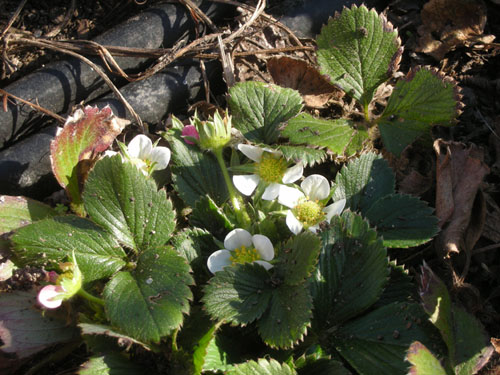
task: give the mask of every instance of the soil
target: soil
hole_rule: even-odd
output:
[[[378,1],[377,10],[385,12],[387,19],[398,29],[404,50],[400,68],[401,76],[417,65],[427,65],[456,80],[461,89],[463,107],[456,126],[449,128],[435,128],[434,138],[441,138],[447,142],[454,142],[467,150],[472,148],[489,171],[480,184],[478,192],[472,197],[470,227],[475,227],[475,242],[469,249],[472,255],[446,253],[445,261],[436,242],[410,251],[398,250],[397,257],[415,272],[425,259],[448,283],[455,299],[460,302],[482,322],[491,337],[500,337],[500,104],[500,45],[494,37],[500,38],[500,6],[491,1],[460,0],[461,5],[473,3],[473,8],[462,21],[458,15],[441,25],[431,17],[437,13],[439,19],[444,19],[445,1],[433,0],[434,6],[424,5],[429,2],[423,0],[411,1]],[[10,31],[41,37],[51,35],[55,39],[90,39],[150,5],[153,1],[88,0],[84,2],[77,1],[66,24],[65,17],[68,11],[68,0],[26,2]],[[388,157],[397,174],[399,191],[417,195],[436,206],[436,156],[432,150],[432,140],[424,140],[405,151],[400,159]],[[5,50],[0,46],[2,53],[0,68],[0,88],[54,59],[63,57],[54,53],[33,48],[11,49]],[[264,71],[265,63],[254,57],[239,62],[235,70],[248,79],[256,70],[261,72],[259,80],[268,79]],[[21,0],[0,0],[0,32],[4,28]],[[59,373],[72,366],[67,364],[57,369],[51,369],[50,373]],[[464,175],[457,184],[467,184],[470,176]],[[461,21],[465,22],[454,35],[453,28]],[[277,7],[281,1],[273,0],[271,5]],[[85,354],[74,352],[73,358]],[[460,13],[458,7],[449,11]]]

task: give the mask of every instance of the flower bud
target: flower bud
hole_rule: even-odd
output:
[[[221,149],[228,144],[231,139],[231,118],[226,111],[224,118],[216,111],[213,117],[206,121],[202,121],[198,118],[196,113],[192,120],[193,125],[195,126],[199,136],[199,146],[204,150],[209,150],[213,151],[219,149]]]

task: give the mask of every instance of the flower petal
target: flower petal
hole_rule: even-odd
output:
[[[303,224],[297,219],[291,211],[288,211],[286,218],[286,223],[289,228],[293,234],[294,232],[295,236],[301,232],[303,228]]]
[[[278,197],[281,185],[277,183],[271,183],[270,185],[266,187],[262,196],[262,199],[265,200],[273,200],[277,198]]]
[[[271,269],[272,267],[273,269],[273,265],[268,262],[259,260],[253,262],[256,263],[262,266],[267,270]]]
[[[171,152],[169,148],[160,146],[156,147],[151,151],[150,158],[151,161],[156,163],[153,170],[161,170],[167,168],[169,162],[171,157]]]
[[[194,125],[186,125],[185,127],[184,125],[182,132],[182,136],[187,144],[193,145],[196,143],[190,139],[194,139],[199,140],[199,134]]]
[[[269,238],[265,236],[260,234],[257,234],[252,237],[253,244],[255,248],[259,253],[262,259],[266,261],[271,261],[274,257],[274,248]]]
[[[295,188],[289,187],[285,185],[281,185],[280,187],[278,201],[281,204],[290,208],[294,208],[298,203],[300,199],[304,198],[304,194],[299,190]]]
[[[330,193],[330,185],[328,181],[324,176],[318,174],[314,174],[305,178],[301,183],[301,187],[304,193],[312,200],[322,200],[328,197]]]
[[[250,159],[258,163],[261,159],[264,149],[260,148],[261,147],[245,144],[238,144],[238,149],[246,156]]]
[[[106,150],[102,155],[104,157],[112,157],[118,153],[115,151],[110,150]]]
[[[325,212],[327,221],[330,222],[333,216],[336,215],[340,215],[340,214],[344,208],[346,203],[346,199],[341,199],[323,208],[323,212]]]
[[[143,160],[149,158],[152,150],[153,149],[152,142],[147,136],[140,134],[133,138],[127,146],[127,150],[130,157],[134,158],[138,158]]]
[[[63,288],[59,285],[47,285],[40,290],[37,298],[39,303],[44,307],[50,309],[58,308],[62,303],[63,299],[59,296],[65,292]],[[59,297],[58,299],[54,299],[54,297]]]
[[[233,183],[237,189],[239,191],[243,194],[247,196],[250,196],[253,192],[258,184],[260,180],[260,176],[253,174],[255,175],[237,175],[233,176]]]
[[[282,180],[284,184],[292,183],[296,181],[302,177],[303,173],[303,167],[302,163],[299,163],[294,166],[289,168],[288,168],[284,175]]]
[[[316,233],[317,232],[319,228],[319,224],[318,224],[308,227],[308,230],[312,232],[312,233]]]
[[[224,249],[220,249],[222,250],[218,250],[211,254],[207,261],[207,266],[210,271],[210,272],[214,274],[216,272],[221,271],[227,266],[231,264],[230,260],[231,254],[228,250]]]
[[[248,247],[252,247],[252,236],[249,232],[245,230],[240,228],[236,228],[227,234],[224,241],[224,247],[229,250],[233,250],[242,246]]]

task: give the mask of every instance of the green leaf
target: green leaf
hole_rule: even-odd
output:
[[[233,368],[233,363],[241,362],[242,354],[247,352],[241,347],[243,343],[239,341],[233,336],[224,336],[219,331],[214,338],[208,345],[203,368],[204,371],[211,371],[215,372],[220,371],[227,371]]]
[[[286,285],[295,285],[303,283],[311,274],[315,270],[321,248],[321,243],[319,238],[311,232],[307,231],[291,238],[283,247],[279,253],[279,263],[276,267],[277,272],[282,276]]]
[[[321,73],[329,75],[331,82],[340,87],[349,95],[359,101],[366,108],[372,99],[375,91],[379,85],[388,79],[397,68],[402,49],[400,47],[401,42],[392,26],[382,15],[378,15],[375,10],[369,10],[364,6],[356,7],[355,5],[350,9],[345,7],[341,14],[337,14],[322,29],[320,34],[317,38],[318,52],[318,61]]]
[[[85,208],[93,220],[111,233],[123,244],[137,251],[151,247],[164,245],[170,238],[171,234],[175,227],[175,214],[171,203],[167,198],[164,190],[157,191],[156,183],[150,178],[145,175],[131,163],[122,162],[121,156],[117,155],[111,158],[107,157],[99,161],[89,175],[83,197]]]
[[[437,225],[438,221],[437,217],[432,214],[434,210],[423,201],[418,198],[408,195],[396,194],[392,194],[381,198],[372,205],[365,213],[365,217],[370,221],[370,225],[376,228],[379,235],[383,237],[383,245],[390,248],[404,248],[417,246],[427,242],[436,235],[439,229]]]
[[[199,341],[193,353],[194,375],[200,375],[204,367],[205,362],[205,358],[207,354],[207,350],[210,343],[215,340],[215,335],[216,327],[214,324],[202,337]]]
[[[1,292],[0,297],[0,344],[0,352],[14,354],[20,359],[28,357],[53,345],[71,341],[78,336],[78,332],[74,327],[68,326],[64,316],[56,316],[56,312],[47,311],[45,315],[40,314],[39,307],[36,306],[36,291],[34,290],[28,292],[16,290],[8,293]]]
[[[183,321],[183,314],[189,312],[189,300],[193,297],[188,285],[193,285],[193,279],[189,273],[190,269],[185,259],[178,255],[172,248],[167,247],[149,248],[139,256],[136,269],[130,272],[126,271],[119,272],[107,283],[103,293],[105,304],[106,314],[112,325],[117,327],[124,333],[140,341],[157,343],[163,337],[168,335],[175,329],[179,328]]]
[[[413,365],[408,371],[408,375],[447,375],[446,371],[441,365],[439,361],[421,342],[415,341],[410,346],[407,353],[406,360]]]
[[[484,359],[493,353],[490,352],[491,346],[488,344],[489,338],[486,334],[482,325],[474,316],[458,306],[453,306],[453,317],[456,343],[456,353],[453,362],[455,369],[456,375],[467,375],[477,373],[481,366],[484,366],[488,361]]]
[[[206,229],[216,237],[223,238],[223,236],[234,228],[233,224],[225,214],[208,195],[204,195],[195,204],[190,218],[191,224],[202,227]]]
[[[258,143],[270,144],[275,143],[279,135],[279,125],[299,113],[302,107],[302,99],[298,91],[260,82],[249,81],[238,83],[229,89],[229,96],[228,103],[233,117],[232,122],[234,127],[242,132],[245,137],[251,141]]]
[[[222,172],[214,155],[209,152],[203,153],[197,145],[188,145],[181,136],[182,128],[180,121],[173,121],[173,126],[172,131],[164,135],[171,145],[173,163],[172,168],[174,187],[177,192],[187,205],[194,207],[196,202],[202,197],[208,195],[218,206],[226,201],[229,196]]]
[[[426,316],[419,304],[395,303],[380,308],[341,326],[329,340],[335,348],[349,364],[361,374],[365,375],[371,374],[398,375],[407,373],[408,364],[405,360],[405,355],[411,343],[418,341],[435,346],[436,339],[432,334],[432,326],[426,322]]]
[[[259,318],[267,308],[272,294],[272,290],[270,286],[270,274],[261,266],[257,264],[246,263],[244,264],[227,267],[222,271],[217,272],[204,289],[204,297],[202,298],[207,312],[215,319],[220,320],[227,320],[235,324],[245,325]]]
[[[57,215],[57,213],[53,208],[38,201],[32,199],[19,196],[12,196],[0,195],[0,235],[7,233],[18,228],[29,224],[33,222],[47,217],[51,217]],[[0,252],[2,249],[7,250],[9,246],[9,241],[0,237]],[[3,270],[0,265],[0,270]]]
[[[315,319],[319,324],[329,322],[329,326],[342,323],[356,316],[374,304],[381,295],[389,274],[387,252],[376,232],[369,228],[368,224],[362,217],[351,212],[347,211],[339,217],[334,217],[329,229],[320,233],[322,244],[318,267],[312,281],[311,287],[314,303],[314,309]]]
[[[203,250],[209,248],[212,252],[216,246],[213,237],[210,232],[199,228],[185,228],[183,231],[179,232],[173,237],[171,242],[178,254],[182,256],[191,264],[200,260]]]
[[[319,149],[312,148],[307,146],[295,145],[279,145],[278,148],[283,154],[286,160],[298,161],[302,161],[303,165],[312,167],[316,164],[320,164],[326,160],[327,156],[326,151]]]
[[[103,336],[113,338],[117,341],[132,343],[142,346],[145,350],[152,350],[151,346],[148,345],[129,336],[120,333],[113,330],[112,327],[106,325],[86,323],[79,323],[78,326],[81,330],[82,335],[87,336]]]
[[[321,358],[316,358],[313,355],[305,357],[306,363],[297,368],[298,375],[350,375],[351,373],[345,368],[341,362],[328,358],[323,357]]]
[[[0,234],[3,234],[36,221],[39,220],[57,215],[57,211],[43,203],[29,198],[18,196],[12,196],[0,195]]]
[[[364,215],[369,208],[378,200],[386,195],[395,193],[395,178],[392,170],[384,159],[379,155],[371,152],[362,155],[346,164],[336,176],[335,189],[332,200],[336,201],[345,198],[346,200],[346,209],[349,208],[353,211],[359,211]]]
[[[289,348],[298,343],[306,333],[312,317],[312,300],[306,283],[293,286],[284,285],[273,290],[269,308],[258,322],[259,333],[267,345],[272,347]]]
[[[84,215],[83,203],[80,195],[86,174],[96,154],[106,150],[129,121],[117,118],[113,114],[111,109],[107,107],[100,110],[96,107],[87,106],[83,109],[77,109],[71,118],[70,116],[61,131],[57,134],[50,147],[52,170],[58,182],[67,192],[72,202],[72,208],[80,215]]]
[[[71,255],[74,250],[78,265],[83,275],[84,283],[110,276],[123,267],[126,263],[126,255],[115,239],[107,232],[89,220],[72,215],[44,219],[19,229],[12,238],[15,253],[19,260],[19,265],[44,266],[52,268],[60,262],[71,260]]]
[[[372,307],[373,308],[377,308],[395,302],[419,302],[420,298],[418,295],[417,287],[412,277],[409,275],[407,270],[402,265],[396,265],[396,261],[390,261],[390,276],[382,295]]]
[[[379,120],[377,121],[385,147],[388,151],[398,155],[411,143],[418,137],[428,132],[432,126],[437,125],[447,126],[452,125],[452,120],[458,115],[460,107],[458,89],[454,81],[438,75],[437,71],[423,68],[418,68],[410,71],[405,79],[398,81],[389,99],[387,106]]]
[[[265,359],[259,359],[258,362],[253,361],[249,361],[245,363],[237,365],[236,367],[228,372],[227,375],[295,375],[297,374],[295,370],[291,368],[285,363],[281,364],[273,359],[269,360]]]
[[[115,353],[111,352],[101,356],[92,356],[83,364],[81,369],[78,372],[79,375],[142,375],[146,370],[143,365],[140,365],[130,362],[126,356],[119,353]]]
[[[297,116],[289,120],[287,126],[282,132],[282,136],[288,137],[291,143],[296,144],[303,144],[321,147],[326,147],[337,155],[344,156],[350,156],[356,152],[361,150],[362,141],[368,139],[368,132],[363,128],[356,129],[355,125],[352,121],[344,119],[329,120],[317,119],[306,113],[302,113]],[[355,149],[348,148],[353,141],[356,145]]]

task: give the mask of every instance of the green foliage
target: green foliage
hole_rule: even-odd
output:
[[[124,163],[119,155],[109,158],[105,158],[99,161],[89,175],[83,196],[85,207],[90,216],[93,220],[111,233],[123,244],[137,251],[152,247],[164,245],[168,241],[175,226],[175,214],[171,203],[167,198],[164,190],[157,191],[156,185],[153,179],[145,177],[140,170],[130,163]]]
[[[189,273],[190,269],[185,260],[171,248],[165,247],[149,248],[141,254],[138,259],[136,268],[132,271],[122,271],[114,275],[112,279],[107,283],[103,293],[107,315],[112,324],[128,335],[141,341],[150,342],[157,342],[182,324],[184,314],[189,311],[189,300],[193,299],[189,287],[194,281]]]
[[[79,375],[139,375],[144,374],[144,367],[130,362],[125,355],[117,353],[109,353],[99,356],[93,356],[83,364],[81,369],[78,372]]]
[[[56,263],[70,261],[73,250],[78,264],[83,276],[84,283],[110,276],[120,269],[125,265],[125,253],[113,236],[89,220],[72,215],[65,216],[44,219],[19,229],[12,238],[15,253],[18,258],[18,265],[35,265],[42,266],[46,265],[59,271]]]
[[[419,304],[412,303],[393,303],[372,311],[341,326],[330,338],[331,344],[345,360],[361,374],[378,374],[397,375],[406,373],[409,364],[405,360],[406,351],[412,342],[419,341],[434,346],[437,340],[432,335],[432,326],[427,323],[425,314]]]
[[[346,8],[332,19],[322,29],[320,34],[317,38],[318,52],[318,62],[321,68],[321,73],[328,75],[332,83],[339,86],[349,95],[359,101],[366,108],[372,99],[376,88],[390,77],[397,68],[397,61],[401,54],[400,43],[397,33],[389,22],[382,16],[377,14],[375,10],[369,10],[364,6],[359,7],[354,6],[350,9]]]
[[[408,76],[397,83],[392,93],[382,116],[377,121],[385,148],[398,156],[407,145],[411,143],[418,137],[430,131],[431,126],[437,125],[448,126],[452,125],[452,121],[458,114],[457,107],[458,89],[453,80],[444,78],[434,71],[423,68],[418,68],[409,72]]]
[[[173,117],[173,125],[172,130],[164,135],[171,145],[172,151],[172,159],[174,163],[172,167],[173,180],[175,189],[186,204],[193,207],[200,198],[207,195],[218,205],[224,203],[228,198],[228,193],[221,170],[213,154],[209,152],[202,152],[197,145],[188,145],[181,136],[183,124],[178,120]]]
[[[290,160],[295,161],[300,160],[305,165],[310,166],[314,166],[315,164],[319,164],[325,161],[327,156],[326,152],[323,150],[310,147],[306,146],[296,145],[279,145],[278,148],[283,154],[286,160]]]
[[[337,175],[335,183],[335,191],[333,195],[334,200],[346,198],[346,207],[354,211],[358,211],[369,220],[371,226],[377,228],[377,232],[383,239],[384,246],[401,248],[420,245],[427,242],[438,232],[437,219],[432,213],[433,209],[429,208],[426,203],[415,197],[407,195],[395,194],[395,177],[387,162],[380,156],[373,153],[367,153],[345,165]]]
[[[439,361],[422,343],[416,341],[413,342],[408,350],[406,360],[412,364],[412,366],[407,374],[414,375],[447,375],[446,371],[441,365]]]
[[[321,329],[325,325],[338,325],[358,315],[374,304],[380,296],[387,281],[389,270],[386,250],[376,232],[370,228],[367,222],[360,216],[348,211],[333,219],[330,228],[321,233],[322,246],[317,270],[313,277],[311,288],[314,301],[314,316],[316,325]]]
[[[285,363],[281,364],[275,360],[259,359],[258,362],[253,361],[249,361],[243,364],[240,364],[226,373],[229,375],[295,375],[297,374],[295,370],[291,368]]]
[[[302,113],[297,116],[289,120],[287,127],[281,132],[282,136],[288,137],[291,143],[300,145],[301,144],[323,147],[327,148],[337,155],[344,156],[350,156],[354,154],[362,148],[362,144],[368,137],[367,130],[361,127],[357,129],[355,125],[352,121],[344,119],[328,120],[317,119],[306,113]]]
[[[234,225],[220,207],[207,195],[200,198],[195,204],[190,219],[192,224],[206,229],[215,236],[221,238],[226,233],[232,230]]]
[[[241,131],[246,138],[256,143],[272,144],[277,140],[279,133],[279,125],[299,113],[302,107],[302,100],[298,92],[294,90],[282,88],[276,85],[250,81],[237,84],[230,89],[228,102],[233,118],[233,126],[237,129]]]

